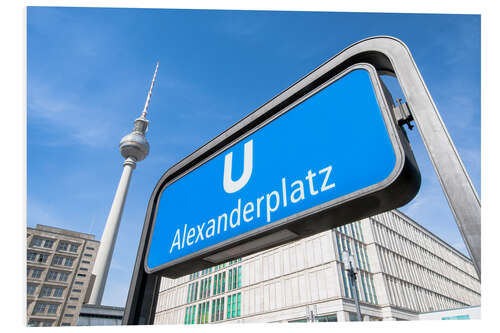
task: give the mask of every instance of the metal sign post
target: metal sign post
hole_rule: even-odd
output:
[[[379,81],[378,75],[385,74],[394,75],[398,80],[413,118],[422,137],[457,223],[480,277],[480,204],[479,199],[407,46],[398,39],[391,37],[372,37],[351,45],[245,118],[174,166],[161,178],[150,199],[123,320],[124,324],[152,323],[159,282],[159,275],[145,273],[165,274],[173,278],[188,274],[240,256],[255,252],[401,206],[413,198],[421,184],[416,163],[401,127],[394,124],[401,121],[401,113],[395,114],[389,93]],[[282,165],[279,156],[294,150],[295,144],[284,145],[266,155],[272,161],[263,168],[259,163],[259,155],[267,145],[259,143],[264,135],[269,137],[263,141],[270,143],[281,138],[271,133],[275,128],[287,128],[287,119],[315,109],[307,106],[326,95],[322,92],[347,78],[351,72],[362,69],[368,73],[373,87],[380,114],[383,120],[396,162],[389,176],[380,178],[385,173],[367,172],[374,177],[346,192],[337,192],[332,196],[322,196],[311,180],[316,176],[336,175],[335,162],[318,161],[314,168],[306,168],[302,186],[291,187],[287,180],[300,180],[289,175],[267,179],[267,181],[282,181],[281,187],[258,191],[253,186],[266,183],[266,179],[256,179],[268,170],[286,171],[314,156],[296,157],[293,164]],[[231,198],[232,206],[223,200],[225,206],[212,205],[209,191],[205,193],[205,200],[189,201],[193,189],[204,189],[199,182],[212,174],[221,180],[216,189]],[[195,220],[170,228],[168,222],[177,217],[169,209],[177,194],[188,199],[179,212],[190,214],[198,209],[198,203],[208,209],[209,215],[197,216]],[[304,188],[316,200],[303,205],[302,210],[292,202],[293,191],[297,191],[293,200],[303,197]],[[324,194],[333,189],[338,190],[343,183],[340,178],[329,182],[322,178]],[[370,114],[356,114],[361,126]],[[302,118],[296,123],[307,127],[307,118]],[[331,124],[323,119],[311,127]],[[371,166],[380,163],[376,158],[364,164]],[[341,147],[350,140],[340,140],[335,147]],[[307,132],[318,136],[332,131]],[[340,111],[345,111],[351,105],[345,105]],[[215,230],[223,237],[215,237]],[[157,244],[168,243],[166,248]],[[386,161],[380,164],[392,165]]]
[[[149,325],[154,323],[154,318],[159,290],[161,276],[152,274],[148,274],[144,271],[145,245],[150,233],[150,225],[148,216],[146,216],[142,232],[131,281],[122,321],[122,325]],[[150,201],[148,207],[148,212],[155,203]]]
[[[376,67],[379,72],[395,76],[398,80],[433,165],[456,222],[466,245],[479,278],[481,277],[481,209],[480,200],[449,134],[407,46],[401,41],[392,37],[373,37],[359,42],[347,48],[338,55],[339,62],[347,62],[357,59],[364,59]]]

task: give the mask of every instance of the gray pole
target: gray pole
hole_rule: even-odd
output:
[[[349,255],[347,251],[343,251],[342,255],[342,259],[344,264],[344,269],[348,272],[348,277],[352,292],[354,297],[358,321],[361,321],[361,314],[359,302],[359,296],[357,291],[356,282],[356,276],[358,271],[358,267],[355,260],[353,255]]]
[[[113,252],[119,228],[121,217],[127,194],[133,169],[134,169],[136,164],[133,158],[130,157],[125,160],[122,175],[118,186],[115,195],[106,223],[104,231],[102,235],[96,260],[93,271],[95,279],[91,295],[89,301],[90,304],[101,304],[104,288],[108,273]]]
[[[481,206],[479,197],[465,168],[442,119],[409,50],[405,44],[393,38],[382,37],[365,41],[367,45],[372,44],[374,49],[382,48],[390,50],[393,69],[409,105],[414,119],[449,204],[454,217],[477,272],[479,278],[481,278]]]
[[[125,158],[123,171],[106,223],[101,239],[99,248],[93,270],[92,274],[96,276],[89,300],[89,304],[101,305],[103,294],[118,232],[122,214],[133,170],[134,170],[137,162],[145,159],[149,152],[149,145],[145,137],[145,133],[148,126],[148,120],[146,119],[147,111],[159,64],[157,63],[150,89],[148,93],[145,105],[140,117],[134,121],[134,128],[132,132],[122,138],[119,145],[121,155]]]
[[[348,272],[350,278],[351,288],[353,291],[358,321],[362,321],[361,316],[359,300],[359,296],[357,291],[356,282],[356,273],[351,269],[349,269]]]

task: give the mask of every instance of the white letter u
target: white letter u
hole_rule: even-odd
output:
[[[243,173],[241,177],[236,181],[232,181],[232,152],[228,153],[225,157],[223,185],[225,192],[229,193],[233,193],[238,191],[245,186],[250,178],[252,173],[253,163],[253,139],[244,144],[244,164]]]

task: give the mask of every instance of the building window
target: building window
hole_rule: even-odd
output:
[[[28,251],[27,254],[27,261],[35,261],[36,259],[36,253],[31,251]]]
[[[42,326],[44,327],[48,327],[52,326],[53,321],[42,321]]]
[[[70,247],[69,251],[75,253],[77,252],[79,246],[76,244],[71,244]]]
[[[86,249],[93,251],[96,249],[92,247],[86,247]]]
[[[72,292],[75,292],[80,293],[82,291],[79,289],[72,289]]]
[[[229,266],[234,264],[237,263],[241,262],[242,259],[240,258],[237,259],[229,261],[228,266],[229,264]]]
[[[44,286],[41,291],[41,292],[40,296],[44,297],[48,297],[51,296],[52,292],[52,290],[53,288],[48,286]]]
[[[58,251],[66,251],[68,250],[69,244],[68,242],[60,241],[57,248]]]
[[[82,263],[85,264],[90,264],[90,262],[85,260],[82,260]]]
[[[42,239],[37,237],[33,237],[31,242],[31,246],[41,247],[42,245]]]
[[[369,277],[371,284],[373,295],[375,300],[375,304],[378,304],[378,301],[375,288],[374,287],[373,279],[371,275]]]
[[[70,297],[69,299],[73,301],[77,301],[80,299],[77,297]]]
[[[46,312],[53,314],[55,314],[57,311],[59,304],[49,304],[48,311]]]
[[[240,317],[241,301],[241,293],[231,295],[227,296],[227,316],[226,314],[227,319],[236,318],[236,317]]]
[[[39,279],[41,277],[42,271],[41,269],[33,269],[31,277],[35,279]]]
[[[186,308],[185,319],[185,324],[187,325],[194,324],[195,320],[195,318],[196,306],[194,305]]]
[[[40,326],[41,322],[40,320],[30,320],[28,324],[29,327],[36,327]]]
[[[368,295],[365,281],[364,274],[364,273],[360,271],[358,276],[362,277],[361,278],[361,283],[364,297],[364,301],[367,302],[371,302],[371,301],[368,297]],[[360,297],[361,299],[361,294]]]
[[[330,315],[316,316],[315,318],[317,322],[337,322],[337,316],[336,314],[332,314]]]
[[[46,254],[39,254],[37,262],[40,263],[46,263],[48,259],[48,256],[50,255]]]
[[[45,303],[36,303],[34,308],[33,313],[37,314],[38,313],[45,313],[45,311],[47,304]]]
[[[191,299],[191,295],[192,289],[193,284],[189,284],[188,287],[187,294],[187,298],[186,302],[189,303],[190,303]],[[187,312],[187,309],[186,310]]]
[[[27,285],[27,295],[32,295],[34,294],[36,289],[36,285],[28,284]]]
[[[213,322],[220,321],[224,319],[224,297],[222,297],[215,300],[212,300],[212,313],[211,322]]]
[[[84,256],[88,257],[92,257],[92,255],[87,253],[84,253]]]
[[[75,284],[78,285],[82,285],[85,283],[81,281],[75,281]]]
[[[46,239],[44,242],[44,243],[43,247],[46,248],[51,249],[54,243],[54,240],[52,240]]]
[[[211,278],[212,277],[210,277],[202,280],[201,279],[200,286],[200,299],[202,299],[210,296]]]
[[[239,266],[233,268],[229,270],[228,281],[228,291],[242,287],[241,286],[241,266]]]
[[[64,272],[60,272],[59,275],[59,281],[67,281],[69,274],[70,273]]]
[[[228,262],[222,264],[220,264],[215,267],[215,271],[222,269],[223,269],[228,266]]]
[[[75,259],[71,258],[68,257],[65,259],[64,266],[71,267],[72,267],[74,260]]]
[[[72,305],[68,305],[67,308],[70,309],[76,309],[76,306]]]
[[[202,313],[201,309],[202,305],[202,303],[198,304],[198,309],[197,313],[198,311],[197,318],[197,324],[200,324]]]
[[[214,282],[213,295],[216,295],[225,292],[225,281],[226,273],[225,271],[214,275]]]
[[[64,314],[64,317],[72,317],[75,315],[71,314]]]
[[[356,313],[349,312],[349,321],[356,321],[358,320],[357,315]]]
[[[202,308],[203,314],[201,324],[204,324],[208,323],[209,313],[209,306],[210,302],[208,301],[206,302],[204,302]]]
[[[83,271],[88,271],[88,268],[80,267],[80,270]]]
[[[49,270],[47,274],[47,275],[46,279],[49,280],[56,280],[58,273],[54,271],[50,270]]]
[[[71,326],[71,324],[66,322],[65,322],[60,325],[62,326]]]
[[[203,324],[208,323],[209,304],[208,300],[207,302],[205,302],[198,304],[198,311],[197,324]]]
[[[78,277],[84,277],[85,279],[86,275],[84,274],[77,274]]]
[[[193,302],[197,300],[198,288],[198,282],[193,282],[195,283],[191,283],[188,287],[188,296],[187,303],[189,303]]]
[[[54,291],[53,296],[56,297],[62,297],[63,291],[64,288],[58,287],[53,289],[55,290]]]
[[[55,255],[57,256],[54,256],[52,261],[52,265],[62,265],[63,261],[63,257],[61,256]]]

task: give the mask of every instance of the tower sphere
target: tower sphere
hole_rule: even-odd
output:
[[[149,144],[146,139],[144,134],[147,128],[148,121],[141,117],[136,119],[134,123],[134,130],[130,133],[124,136],[121,140],[119,146],[121,155],[125,158],[132,157],[137,161],[141,161],[148,155],[149,151]]]

